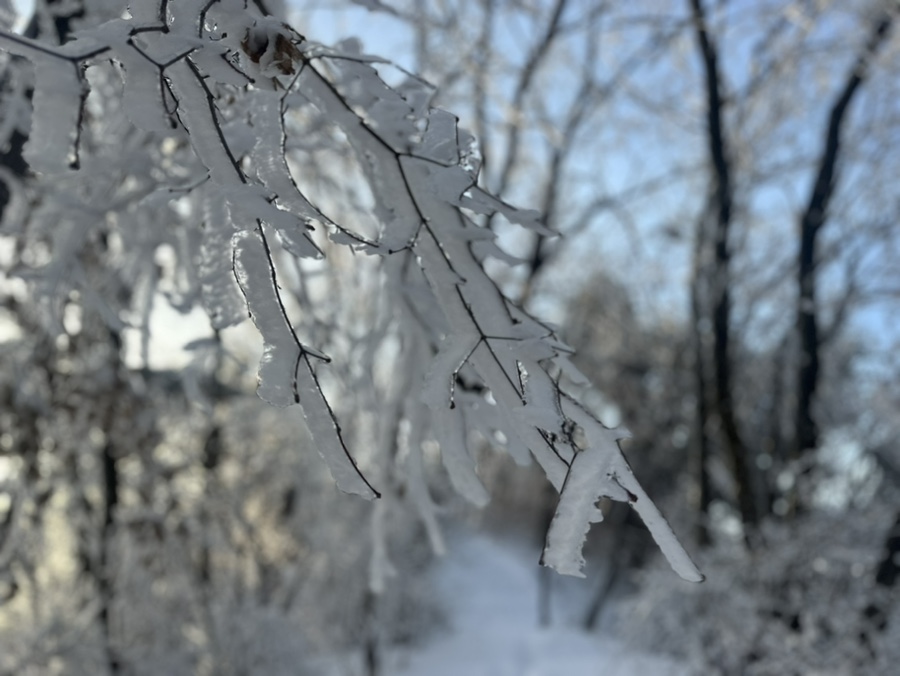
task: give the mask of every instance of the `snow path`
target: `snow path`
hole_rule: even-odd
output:
[[[446,612],[449,626],[437,632],[432,639],[406,653],[391,655],[385,672],[399,676],[685,676],[690,672],[686,667],[664,658],[628,652],[616,641],[566,625],[555,608],[555,625],[544,629],[537,626],[537,584],[538,568],[534,552],[479,535],[468,535],[451,541],[447,558],[437,564],[433,575],[436,592]]]

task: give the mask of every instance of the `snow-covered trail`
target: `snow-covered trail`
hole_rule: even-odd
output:
[[[550,628],[537,627],[537,565],[532,552],[479,535],[468,535],[453,539],[446,559],[435,567],[434,582],[441,604],[445,608],[449,626],[426,642],[407,653],[390,655],[388,673],[400,676],[687,676],[688,669],[667,659],[628,652],[617,642],[566,624],[561,618]]]

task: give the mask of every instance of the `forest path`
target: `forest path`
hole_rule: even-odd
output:
[[[554,624],[542,629],[537,622],[538,593],[536,553],[512,542],[493,540],[482,534],[466,534],[452,538],[446,558],[435,566],[433,577],[438,601],[445,611],[448,626],[408,652],[391,652],[387,672],[399,676],[686,676],[688,668],[669,659],[631,652],[616,640],[582,630],[566,615],[573,616],[584,606],[589,587],[563,584],[554,599]]]

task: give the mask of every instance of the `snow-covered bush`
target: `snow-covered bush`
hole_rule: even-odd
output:
[[[701,561],[708,583],[696,588],[677,588],[669,585],[659,569],[641,572],[641,592],[623,599],[607,617],[611,627],[633,642],[687,659],[702,674],[734,674],[811,673],[840,675],[861,673],[886,675],[894,672],[900,655],[900,589],[876,581],[885,534],[890,530],[894,516],[889,495],[885,494],[864,508],[851,508],[846,511],[816,511],[790,522],[768,521],[760,532],[763,541],[755,552],[748,552],[736,542],[721,542],[705,552]]]

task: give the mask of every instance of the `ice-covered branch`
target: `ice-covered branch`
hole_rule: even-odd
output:
[[[474,139],[459,128],[455,115],[430,107],[432,88],[412,77],[396,88],[389,87],[376,69],[379,60],[363,55],[353,41],[334,49],[315,44],[241,0],[145,3],[130,15],[82,32],[63,47],[50,47],[8,34],[0,34],[0,45],[35,62],[37,72],[32,137],[26,154],[36,172],[56,173],[78,168],[79,137],[87,90],[83,69],[98,56],[115,61],[123,78],[123,110],[133,124],[154,138],[188,142],[194,159],[209,177],[183,191],[198,203],[203,229],[193,246],[199,295],[217,329],[235,322],[240,314],[230,270],[264,342],[257,393],[275,406],[299,404],[319,450],[340,489],[370,498],[379,496],[351,456],[333,408],[325,396],[316,371],[330,360],[301,339],[289,313],[276,262],[282,254],[298,259],[321,259],[332,245],[388,259],[385,292],[400,341],[414,346],[416,381],[393,407],[408,417],[411,491],[435,544],[442,547],[433,504],[423,484],[421,445],[429,428],[441,447],[444,465],[457,492],[480,506],[490,499],[475,470],[471,431],[498,440],[520,464],[533,455],[561,496],[542,561],[566,574],[580,574],[582,542],[591,522],[601,519],[595,502],[604,496],[634,505],[679,575],[697,581],[700,575],[630,471],[617,442],[627,433],[602,427],[560,383],[571,351],[553,331],[507,299],[484,270],[485,257],[516,263],[496,244],[494,232],[478,224],[472,214],[503,218],[543,236],[553,236],[537,212],[517,209],[478,187],[479,157]],[[289,116],[312,110],[347,139],[373,198],[380,234],[368,237],[326,215],[297,183],[286,157]]]

